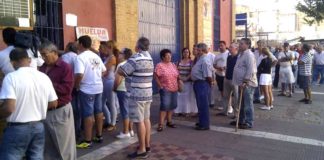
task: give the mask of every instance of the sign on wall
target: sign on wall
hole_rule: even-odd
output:
[[[106,28],[102,28],[86,27],[76,27],[76,34],[77,38],[82,37],[80,36],[86,35],[90,36],[92,40],[92,47],[97,50],[99,49],[100,41],[108,41],[109,39],[108,32]]]

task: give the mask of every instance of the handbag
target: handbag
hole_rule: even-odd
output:
[[[290,61],[292,72],[295,72],[296,68],[295,67],[292,63],[290,59],[289,63]],[[287,54],[284,52],[284,53],[286,57],[287,58],[288,58]]]

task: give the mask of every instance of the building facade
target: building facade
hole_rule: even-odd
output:
[[[175,61],[179,60],[180,56],[180,51],[184,46],[192,49],[192,45],[199,42],[204,42],[210,45],[215,52],[217,49],[219,40],[225,40],[228,44],[233,40],[233,11],[234,1],[230,0],[130,0],[95,0],[97,1],[81,0],[76,1],[72,0],[22,0],[19,2],[12,0],[0,2],[0,19],[4,17],[8,19],[8,23],[0,24],[0,29],[6,26],[13,26],[19,30],[34,30],[37,34],[50,40],[59,46],[63,50],[66,43],[77,40],[76,27],[103,28],[107,30],[109,39],[117,40],[119,48],[128,47],[134,49],[136,41],[140,36],[147,36],[151,41],[151,51],[153,54],[154,61],[159,61],[158,52],[164,48],[169,48],[175,55]],[[23,9],[9,9],[12,8],[27,8],[26,15],[18,15],[17,12],[22,12]],[[0,43],[0,50],[6,46],[2,43]],[[75,19],[72,19],[67,15],[73,15]]]

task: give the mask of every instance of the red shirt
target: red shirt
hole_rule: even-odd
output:
[[[179,72],[177,68],[172,62],[166,63],[161,62],[156,65],[155,72],[159,79],[162,86],[162,87],[171,92],[174,92],[178,90],[178,85],[177,81],[179,74]]]
[[[72,94],[73,84],[73,73],[71,68],[70,65],[65,62],[59,58],[56,63],[53,67],[47,70],[47,65],[44,63],[39,69],[39,70],[47,75],[51,80],[53,84],[55,90],[58,97],[58,106],[60,106],[68,104],[72,99],[71,92]]]

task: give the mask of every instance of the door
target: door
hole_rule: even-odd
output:
[[[179,26],[179,0],[139,0],[139,36],[147,37],[150,41],[151,45],[149,50],[152,56],[155,66],[159,61],[160,63],[160,59],[159,52],[163,49],[170,49],[172,53],[172,61],[176,62],[180,60],[179,47],[179,30],[178,32]]]

